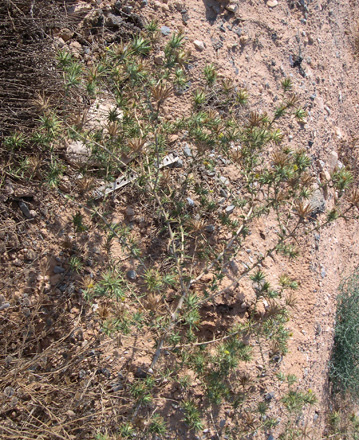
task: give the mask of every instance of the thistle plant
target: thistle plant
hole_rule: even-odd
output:
[[[334,170],[328,186],[336,191],[337,206],[326,215],[314,219],[309,198],[313,189],[313,164],[305,150],[289,148],[284,141],[286,115],[304,118],[289,78],[283,81],[283,96],[272,113],[251,111],[249,93],[238,84],[219,80],[215,66],[208,64],[193,90],[185,91],[191,84],[190,56],[185,50],[185,39],[183,33],[173,34],[163,48],[164,58],[162,65],[155,64],[153,54],[160,44],[156,36],[158,28],[154,21],[130,41],[113,43],[101,53],[96,66],[86,67],[63,51],[58,54],[58,62],[64,76],[64,92],[67,97],[75,90],[82,93],[93,105],[100,90],[105,91],[113,104],[103,125],[72,124],[66,115],[47,110],[41,118],[38,130],[51,148],[51,161],[47,165],[47,179],[55,187],[65,170],[56,152],[57,141],[71,132],[73,137],[84,142],[91,152],[88,163],[80,167],[85,178],[113,182],[121,175],[137,176],[130,184],[100,201],[93,200],[90,193],[73,219],[73,227],[80,239],[88,226],[83,217],[83,211],[92,215],[97,228],[102,225],[107,235],[104,240],[111,264],[85,283],[83,293],[88,302],[99,305],[95,312],[102,333],[123,343],[131,339],[133,355],[126,366],[138,375],[127,381],[120,394],[127,419],[117,430],[124,439],[134,435],[134,422],[141,418],[146,420],[146,435],[163,435],[167,425],[160,416],[161,394],[164,388],[178,384],[181,402],[178,412],[186,429],[196,431],[203,429],[205,413],[224,402],[233,407],[236,415],[233,431],[237,436],[276,425],[272,418],[264,425],[264,415],[270,411],[265,402],[251,409],[246,406],[247,380],[239,380],[241,370],[256,352],[267,369],[288,350],[290,307],[294,307],[293,291],[299,287],[298,281],[284,274],[271,281],[264,266],[268,258],[296,258],[300,252],[299,237],[309,235],[339,217],[350,218],[357,206],[357,193],[348,194],[352,183],[351,173],[345,168]],[[313,394],[290,388],[282,401],[288,411],[298,412],[304,404],[315,404]],[[192,146],[183,168],[178,160],[170,169],[160,165],[170,152],[180,153],[182,141]],[[168,110],[169,104],[174,102],[178,93],[187,98],[188,108],[176,119]],[[139,374],[134,367],[139,359],[136,343],[144,334],[147,342],[146,362]],[[250,304],[239,302],[238,293],[242,281],[248,282],[254,299]],[[236,171],[232,183],[219,173],[219,159]],[[15,134],[7,143],[10,150],[22,150],[25,140]],[[198,388],[205,398],[200,405],[190,386],[192,378],[196,379]],[[260,219],[271,220],[272,231],[258,231],[256,225]],[[82,260],[74,255],[69,262],[73,271],[82,272]],[[125,204],[134,204],[139,214],[121,214]],[[262,241],[258,248],[249,235],[259,233]],[[127,267],[136,267],[136,276],[128,280]],[[112,257],[114,243],[119,244],[120,256]],[[120,220],[114,218],[119,210]]]

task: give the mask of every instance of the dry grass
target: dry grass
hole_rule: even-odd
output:
[[[60,105],[61,101],[62,80],[55,68],[54,51],[51,37],[54,29],[65,27],[73,27],[80,18],[72,16],[71,20],[66,13],[66,9],[76,2],[72,0],[65,3],[59,0],[51,2],[44,0],[34,2],[30,0],[1,1],[0,8],[0,123],[3,131],[1,135],[5,135],[12,131],[33,127],[40,111],[34,103],[37,96],[44,93],[48,96],[54,97],[54,104]]]

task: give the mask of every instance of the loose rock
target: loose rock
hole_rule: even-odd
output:
[[[311,199],[310,200],[310,204],[312,208],[312,212],[311,216],[314,218],[320,213],[324,212],[325,210],[326,204],[324,196],[322,191],[318,188],[313,192]]]
[[[122,18],[113,14],[109,13],[106,18],[106,22],[105,23],[108,28],[116,30],[119,29],[123,22]]]
[[[154,63],[157,65],[163,65],[165,57],[165,53],[162,51],[160,52],[156,55],[154,57]]]
[[[245,46],[248,42],[249,38],[247,35],[243,35],[241,36],[239,41],[240,41],[241,46]]]
[[[209,233],[213,233],[215,229],[215,226],[213,225],[208,225],[205,227],[205,231]]]
[[[73,164],[81,164],[86,163],[89,158],[91,154],[90,149],[81,141],[72,141],[68,146],[66,150],[65,156],[68,161],[69,162]]]
[[[227,215],[228,214],[229,215],[230,214],[234,211],[235,207],[234,205],[229,205],[231,206],[226,207],[225,211]]]
[[[66,42],[72,38],[74,34],[71,30],[67,28],[62,28],[64,29],[60,30],[59,37],[63,39]]]
[[[137,279],[137,274],[135,270],[129,270],[126,275],[129,280],[134,281]]]
[[[0,311],[4,310],[8,308],[10,308],[10,304],[7,302],[3,303],[0,307]]]
[[[204,51],[205,47],[205,46],[203,42],[204,41],[197,40],[196,39],[193,43],[196,49],[201,52]]]
[[[166,36],[170,35],[171,31],[171,29],[170,28],[166,26],[162,26],[160,30],[161,30],[162,35]]]
[[[192,157],[192,152],[188,144],[185,144],[184,149],[183,147],[183,152],[185,156],[185,157],[189,158],[187,157]]]
[[[26,203],[22,201],[20,201],[19,204],[20,209],[26,218],[30,219],[33,218],[29,209]]]
[[[53,271],[55,274],[59,274],[65,272],[65,269],[63,267],[59,266],[55,266]]]
[[[8,397],[12,397],[15,393],[15,389],[12,387],[10,386],[6,386],[4,390],[4,394]]]
[[[170,165],[169,167],[172,168],[182,168],[183,166],[183,162],[179,157],[178,160]]]

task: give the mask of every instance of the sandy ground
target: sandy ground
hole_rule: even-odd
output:
[[[185,0],[143,1],[137,0],[134,4],[146,18],[158,20],[160,26],[168,26],[171,32],[183,30],[186,36],[186,48],[192,52],[194,74],[200,75],[206,64],[213,63],[221,76],[248,90],[251,108],[260,111],[272,111],[281,95],[281,82],[286,76],[291,78],[294,91],[307,112],[307,124],[301,126],[294,119],[285,132],[285,142],[294,149],[304,148],[312,159],[319,183],[324,172],[330,172],[341,162],[353,165],[358,155],[357,131],[359,123],[358,59],[355,52],[355,38],[358,2],[349,0],[319,1],[271,0],[267,2],[256,0],[223,1],[207,0]],[[266,261],[264,268],[273,278],[285,272],[300,281],[296,306],[288,324],[293,334],[289,342],[289,352],[280,362],[280,371],[297,375],[301,389],[314,391],[320,401],[306,412],[301,424],[309,427],[311,439],[322,440],[326,415],[330,409],[328,382],[328,365],[333,341],[337,290],[341,280],[352,272],[359,259],[359,228],[356,222],[341,220],[316,233],[301,238],[302,252],[297,261],[290,262],[280,259]],[[67,212],[54,206],[54,200],[49,198],[41,201],[42,209],[54,212],[48,223],[40,222],[27,232],[28,248],[34,247],[34,237],[39,240],[38,249],[42,249],[39,259],[48,259],[49,266],[43,270],[51,275],[50,284],[55,285],[62,276],[53,274],[54,266],[59,262],[50,256],[57,253],[59,240],[63,241],[69,231],[76,205],[69,203]],[[18,280],[17,268],[23,264],[16,258],[3,264],[12,282],[3,286],[4,290],[17,286],[16,296],[26,290]],[[94,237],[93,241],[85,244],[89,256],[100,269],[104,260],[99,250],[103,243],[103,237]],[[271,378],[263,378],[263,387],[275,393],[278,403],[282,392]],[[124,361],[112,346],[105,354],[107,359]],[[80,308],[67,301],[71,319],[78,316]],[[259,230],[269,231],[272,225],[268,222],[260,224],[253,236],[255,242]],[[283,417],[283,406],[273,404],[272,411],[275,417]],[[175,116],[188,109],[184,101],[173,110]],[[328,209],[333,205],[333,193],[329,191],[325,201]],[[86,334],[90,340],[99,327],[95,322],[93,331],[87,327]],[[256,373],[260,363],[259,359],[248,368],[249,372]],[[143,361],[148,361],[145,341],[139,347],[143,350]],[[41,242],[42,236],[48,239],[46,251]],[[110,2],[97,1],[95,7],[101,7]],[[113,256],[120,257],[118,249],[112,248]],[[279,426],[272,435],[279,433],[283,426]],[[30,277],[26,271],[22,271],[21,276]],[[44,219],[48,212],[42,211]],[[164,43],[168,36],[162,36]],[[26,248],[19,257],[26,254]],[[56,295],[62,297],[59,290]]]
[[[286,134],[288,145],[294,148],[305,148],[316,164],[318,179],[321,171],[331,171],[336,162],[335,152],[340,154],[342,144],[349,146],[355,156],[359,147],[355,144],[359,119],[358,60],[355,55],[356,2],[342,1],[278,1],[276,7],[270,7],[271,2],[252,0],[233,1],[229,3],[207,0],[170,1],[152,2],[142,10],[149,17],[154,18],[174,31],[184,29],[188,38],[187,45],[196,60],[195,67],[200,72],[206,63],[214,63],[221,74],[249,91],[251,104],[261,111],[271,108],[280,94],[280,84],[284,77],[290,77],[293,83],[293,91],[298,94],[308,113],[308,124],[301,128],[294,122]],[[343,277],[348,276],[357,264],[359,252],[359,232],[357,223],[340,221],[307,239],[300,259],[294,264],[271,265],[268,270],[280,273],[284,269],[297,276],[301,283],[296,310],[290,323],[293,333],[289,346],[289,354],[283,359],[281,368],[284,372],[296,375],[303,389],[313,389],[320,400],[318,405],[313,409],[305,423],[311,426],[313,438],[321,439],[324,425],[324,413],[329,410],[327,373],[334,331],[337,288]],[[302,57],[301,68],[291,66],[296,57]],[[204,43],[204,50],[197,50],[194,43],[197,39]],[[329,207],[333,196],[329,194],[326,202]],[[227,5],[234,13],[224,9]],[[345,156],[339,158],[345,162]]]

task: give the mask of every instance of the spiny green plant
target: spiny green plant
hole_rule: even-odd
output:
[[[183,401],[182,406],[184,413],[184,420],[190,429],[194,429],[192,430],[197,431],[203,429],[203,425],[200,419],[200,415],[196,405],[194,401],[189,400],[184,402]]]
[[[330,374],[334,387],[334,391],[348,392],[356,401],[359,397],[358,366],[358,351],[359,339],[357,331],[358,321],[359,276],[359,272],[357,268],[353,274],[343,281],[339,288],[340,292],[338,300],[333,353],[330,365]]]
[[[298,256],[298,237],[316,231],[338,217],[349,217],[356,205],[354,196],[346,198],[352,182],[348,169],[336,170],[327,185],[338,190],[337,205],[325,218],[313,219],[309,202],[313,181],[310,157],[302,150],[292,150],[284,144],[285,114],[299,114],[296,96],[286,93],[291,89],[288,80],[282,85],[285,91],[273,114],[253,112],[246,108],[249,101],[248,92],[229,81],[218,81],[214,65],[206,65],[203,77],[195,81],[195,91],[190,90],[189,111],[175,119],[165,106],[177,93],[183,93],[193,84],[183,33],[173,34],[163,49],[165,55],[162,65],[154,63],[153,50],[161,49],[156,37],[158,25],[153,23],[130,41],[113,43],[101,53],[96,65],[88,68],[65,53],[58,55],[59,66],[63,69],[65,97],[69,98],[73,89],[86,95],[92,104],[98,92],[105,90],[114,103],[103,126],[87,127],[85,123],[74,123],[65,115],[48,108],[39,123],[35,142],[51,152],[51,181],[57,184],[64,170],[56,152],[57,140],[68,136],[85,142],[91,152],[89,163],[80,170],[87,177],[112,182],[126,172],[139,177],[121,191],[120,201],[135,201],[143,213],[143,218],[124,215],[124,221],[113,225],[111,209],[117,204],[105,197],[99,202],[88,201],[86,209],[94,214],[93,221],[103,224],[108,234],[106,250],[110,253],[113,240],[119,241],[123,256],[120,263],[113,262],[106,270],[83,283],[84,298],[100,303],[97,313],[102,332],[110,336],[144,335],[154,342],[149,354],[151,360],[144,377],[127,384],[123,392],[128,416],[134,420],[139,413],[148,420],[150,408],[161,394],[163,380],[180,381],[183,418],[189,429],[202,430],[202,414],[214,405],[227,401],[236,411],[248,414],[247,422],[239,421],[233,433],[275,426],[274,419],[266,424],[259,415],[267,411],[263,404],[257,409],[247,408],[246,397],[249,387],[235,379],[239,368],[249,362],[256,349],[267,365],[287,352],[290,291],[298,288],[298,282],[284,274],[276,284],[266,279],[264,261],[275,254],[291,258]],[[246,322],[235,326],[221,308],[243,278],[251,280],[255,303],[246,308]],[[160,164],[179,139],[187,141],[192,152],[184,167],[165,168]],[[274,225],[269,240],[264,240],[260,253],[248,238],[259,218],[270,218]],[[283,402],[289,411],[297,411],[302,406],[315,400],[311,394],[292,389],[289,378],[290,389]],[[230,183],[219,180],[218,158],[236,170],[236,194]],[[192,398],[190,383],[192,376],[200,378],[199,390],[207,396],[199,409]],[[157,411],[148,424],[148,432],[162,435],[165,426]],[[136,279],[128,282],[121,264],[127,260],[139,267]],[[207,318],[221,322],[219,333],[207,336],[204,322]],[[86,227],[80,210],[73,218],[75,232],[84,232]],[[134,435],[132,424],[124,422],[119,429],[122,437]],[[141,238],[140,222],[151,234],[151,241]],[[9,150],[22,150],[21,141],[9,142]],[[230,263],[237,259],[240,264],[235,270]],[[137,359],[136,349],[131,362]],[[248,344],[251,337],[256,343]]]
[[[151,421],[149,427],[149,432],[156,434],[163,435],[167,432],[167,427],[165,422],[163,418],[159,414],[155,414],[151,417]]]
[[[305,404],[309,404],[312,405],[316,403],[317,399],[314,393],[310,390],[307,392],[297,391],[293,390],[289,390],[288,394],[283,397],[282,401],[288,410],[289,412],[293,412],[300,411]]]

